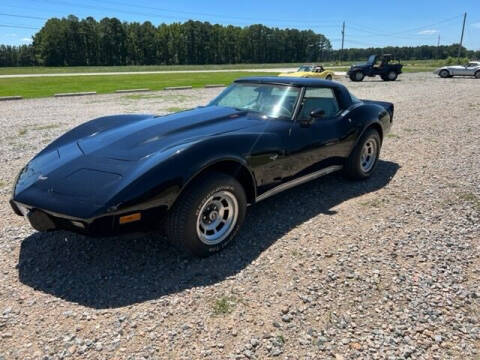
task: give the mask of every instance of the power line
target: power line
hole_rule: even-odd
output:
[[[18,15],[14,14],[0,13],[0,16],[14,17],[19,18],[35,19],[42,20],[48,20],[48,18],[44,18],[40,17],[32,16]]]
[[[100,10],[106,10],[112,12],[123,13],[123,14],[143,16],[147,17],[164,18],[178,20],[193,20],[192,17],[173,15],[162,14],[150,12],[148,13],[141,12],[108,7],[95,5],[81,4],[73,4],[69,2],[60,0],[44,0],[44,1],[56,4],[66,5],[89,9]],[[265,22],[266,19],[262,19],[260,20],[251,18],[250,17],[251,21],[235,21],[240,24],[245,24],[260,23]],[[271,19],[267,21],[273,21],[276,23],[285,23],[294,24],[298,25],[301,22],[292,20],[293,21],[288,21]],[[224,19],[232,18],[227,16],[217,15]],[[139,5],[134,7],[140,7]]]
[[[198,15],[225,19],[225,18],[245,20],[252,20],[255,18],[247,17],[233,16],[224,14],[220,14],[199,12],[188,11],[154,7],[150,6],[140,5],[122,2],[120,1],[115,1],[103,0],[102,3],[109,3],[113,5],[117,5],[137,8],[141,8],[145,9],[162,11],[185,14]],[[296,21],[289,19],[267,18],[262,17],[262,21],[288,22],[292,23]],[[325,24],[338,23],[334,20],[322,21],[309,21],[307,22],[318,24]]]
[[[450,22],[457,19],[461,17],[463,15],[459,15],[446,19],[440,21],[432,24],[427,25],[409,29],[394,33],[390,34],[386,34],[387,36],[390,35],[394,35],[403,33],[407,33],[416,31],[421,30],[426,28],[431,27],[445,23]]]
[[[30,27],[24,26],[14,25],[4,24],[0,24],[0,27],[12,28],[25,29],[35,30],[39,30],[39,28]]]

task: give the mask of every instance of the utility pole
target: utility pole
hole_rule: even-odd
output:
[[[343,57],[344,43],[345,27],[345,22],[344,20],[342,27],[342,31],[341,32],[342,36],[341,51],[340,56],[340,60],[341,62]]]
[[[465,25],[467,14],[465,11],[464,16],[462,29],[460,42],[458,50],[457,60],[458,62],[461,54],[461,50],[463,42],[464,33]]]
[[[437,45],[437,58],[440,58],[440,52],[439,48],[440,44],[440,34],[438,34]]]

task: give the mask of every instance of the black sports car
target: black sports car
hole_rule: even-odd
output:
[[[356,99],[341,83],[307,78],[253,77],[238,79],[208,105],[164,116],[146,115],[123,115],[102,117],[80,125],[57,139],[32,159],[19,174],[14,189],[11,205],[17,214],[26,216],[37,231],[64,229],[92,235],[109,235],[123,232],[153,229],[164,221],[169,241],[182,245],[196,255],[205,256],[224,248],[237,233],[244,219],[247,206],[296,185],[342,169],[348,177],[359,179],[368,178],[374,171],[384,136],[391,127],[394,107],[392,103]]]

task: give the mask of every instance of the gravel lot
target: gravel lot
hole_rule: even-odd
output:
[[[0,346],[0,359],[263,359],[272,357],[291,359],[480,359],[480,100],[480,81],[473,79],[439,79],[430,74],[403,74],[398,82],[369,81],[354,83],[341,79],[359,97],[395,102],[396,109],[392,134],[385,140],[376,175],[366,182],[349,182],[336,173],[289,191],[249,208],[246,222],[235,243],[224,252],[207,259],[192,259],[154,236],[121,238],[93,239],[64,232],[39,234],[11,211],[7,202],[15,175],[28,160],[54,138],[78,124],[101,115],[129,112],[163,113],[204,104],[222,89],[159,92],[136,95],[100,95],[91,97],[35,99],[0,103]]]

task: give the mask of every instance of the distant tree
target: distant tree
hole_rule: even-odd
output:
[[[425,45],[413,47],[355,48],[345,49],[341,55],[339,50],[333,50],[330,42],[326,37],[311,30],[283,29],[258,24],[242,27],[190,20],[183,23],[160,24],[157,28],[150,22],[121,22],[115,18],[105,18],[97,22],[92,16],[81,20],[72,15],[61,19],[55,18],[49,19],[33,37],[32,45],[12,46],[0,45],[0,66],[27,66],[36,65],[59,66],[98,65],[202,64],[304,62],[345,60],[350,61],[363,61],[371,54],[391,53],[403,60],[422,59],[456,59],[459,44],[446,45],[438,47]],[[462,47],[460,56],[480,59],[480,51],[472,51]]]

